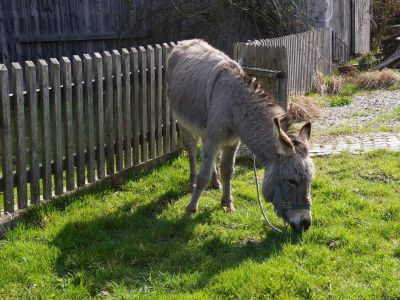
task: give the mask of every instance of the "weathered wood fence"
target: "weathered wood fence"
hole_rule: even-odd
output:
[[[316,28],[321,28],[328,27],[332,29],[333,33],[333,60],[340,62],[348,61],[352,54],[365,54],[369,52],[370,48],[370,25],[371,17],[370,12],[371,4],[371,0],[319,0],[317,1],[311,1],[310,7],[313,17],[311,21],[312,25]]]
[[[118,50],[90,55],[74,56],[72,61],[65,57],[60,59],[39,60],[36,64],[28,60],[23,66],[18,63],[13,63],[10,71],[4,65],[0,65],[0,123],[2,176],[0,180],[0,188],[4,201],[4,212],[10,213],[56,195],[58,196],[111,175],[142,164],[176,150],[178,142],[177,124],[171,114],[165,88],[165,69],[167,56],[174,43]]]
[[[234,45],[234,50],[235,56],[239,63],[246,67],[255,67],[263,69],[275,70],[275,74],[282,72],[286,74],[279,77],[286,78],[287,83],[283,80],[278,77],[279,86],[285,85],[287,90],[285,95],[304,94],[313,90],[313,78],[318,71],[324,74],[330,74],[332,67],[332,30],[329,28],[322,29],[309,31],[302,33],[270,39],[253,40],[246,43],[238,43]],[[284,95],[285,91],[279,91],[279,93],[274,93],[285,108],[287,105],[287,96]],[[266,83],[265,87],[273,91],[277,83],[271,84]]]

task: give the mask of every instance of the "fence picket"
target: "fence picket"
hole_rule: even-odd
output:
[[[55,194],[60,196],[63,192],[63,164],[62,157],[63,159],[62,150],[62,127],[61,104],[61,92],[60,87],[61,83],[60,70],[60,65],[57,59],[53,58],[50,61],[50,74],[51,96],[51,108],[52,120],[51,124],[53,132],[53,136],[54,168],[54,174]]]
[[[97,138],[97,175],[98,179],[103,179],[105,176],[105,156],[104,127],[104,97],[103,74],[103,62],[101,54],[96,52],[94,55],[94,74],[95,78],[96,106],[96,110],[97,114],[96,118]]]
[[[47,200],[52,197],[51,166],[51,151],[50,118],[50,109],[49,86],[49,80],[48,65],[45,60],[39,60],[39,70],[40,94],[40,98],[42,114],[42,154],[43,176],[43,198]]]
[[[171,148],[170,141],[171,134],[170,133],[170,119],[171,121],[170,112],[170,105],[169,100],[167,96],[167,92],[164,88],[163,93],[163,128],[164,134],[163,132],[164,138],[163,145],[164,149],[164,153],[169,153]],[[163,62],[163,85],[165,88],[166,84],[166,72],[167,58],[170,52],[170,46],[166,43],[164,43],[163,46],[163,58],[162,56]]]
[[[26,148],[25,143],[25,127],[24,98],[23,91],[24,93],[23,71],[21,65],[18,63],[12,63],[12,75],[13,89],[15,105],[15,118],[16,140],[16,167],[17,175],[18,207],[19,209],[27,207],[27,181],[25,152]]]
[[[105,104],[106,138],[107,150],[106,154],[107,160],[107,174],[110,175],[114,174],[114,133],[113,102],[113,90],[112,67],[112,57],[109,51],[104,51],[104,62],[105,84],[106,95]]]
[[[65,125],[64,129],[65,143],[66,170],[66,188],[69,192],[75,188],[74,177],[74,142],[73,119],[72,89],[72,83],[71,62],[68,57],[63,57],[62,60],[61,67],[63,76],[63,105]]]
[[[8,213],[14,213],[14,196],[13,191],[14,183],[13,178],[12,155],[12,140],[11,117],[11,109],[9,93],[9,80],[8,71],[5,65],[1,64],[0,67],[0,93],[1,97],[0,102],[0,112],[1,116],[0,123],[2,131],[1,136],[2,165],[4,206],[4,211]]]
[[[74,55],[73,58],[74,96],[75,129],[76,143],[76,151],[77,161],[76,165],[77,173],[77,183],[78,187],[85,185],[85,131],[83,99],[82,72],[82,60],[78,55]]]
[[[155,52],[153,46],[147,45],[147,55],[148,77],[147,109],[148,111],[148,128],[149,150],[149,157],[153,159],[156,155],[156,151],[155,128],[156,122],[155,109]]]
[[[139,67],[138,52],[135,48],[131,48],[130,54],[132,75],[133,84],[133,88],[131,91],[131,107],[133,131],[133,162],[136,166],[140,161],[140,111],[139,88]]]
[[[124,148],[124,160],[125,168],[131,167],[132,163],[132,154],[131,149],[132,149],[131,116],[131,104],[130,100],[131,92],[130,69],[130,61],[129,52],[125,47],[122,51],[122,76],[123,74],[122,97],[123,116]]]
[[[162,141],[163,143],[162,126],[162,106],[163,88],[162,67],[163,69],[162,60],[162,48],[158,43],[155,47],[156,74],[156,111],[155,113],[157,118],[156,123],[157,150],[157,156],[162,155],[163,151],[163,146]]]
[[[174,151],[177,147],[177,126],[176,119],[173,115],[172,110],[171,112],[171,147]],[[170,42],[171,49],[171,51],[174,46],[175,48],[175,44],[174,42]]]
[[[122,121],[123,123],[122,110],[122,91],[121,68],[121,55],[118,50],[113,50],[112,57],[113,55],[113,66],[114,88],[114,122],[116,125],[115,129],[116,141],[115,145],[116,147],[116,156],[117,170],[119,171],[123,170],[123,126]]]
[[[85,102],[85,114],[87,137],[87,172],[88,182],[91,183],[95,181],[95,143],[94,120],[93,95],[93,62],[91,56],[87,54],[84,54],[83,58],[85,90],[84,96]]]
[[[140,94],[140,117],[141,125],[140,123],[141,139],[141,158],[142,162],[147,161],[148,157],[148,132],[147,134],[148,129],[147,108],[147,70],[146,49],[140,45],[139,49],[140,59],[140,81],[141,85]]]
[[[30,155],[30,191],[31,203],[38,203],[40,200],[40,174],[39,159],[38,118],[38,106],[36,86],[36,67],[32,61],[26,61],[25,66],[26,74],[27,94],[29,113],[29,125]]]

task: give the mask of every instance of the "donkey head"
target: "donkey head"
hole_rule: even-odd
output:
[[[275,162],[266,167],[263,182],[263,195],[266,200],[273,203],[277,215],[289,223],[294,230],[307,230],[311,223],[311,205],[310,186],[314,171],[314,166],[312,161],[308,154],[308,143],[311,131],[311,123],[307,123],[302,127],[298,136],[287,135],[282,129],[279,116],[273,119],[273,128],[275,144],[277,152],[277,158]]]

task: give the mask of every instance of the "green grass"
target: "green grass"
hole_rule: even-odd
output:
[[[391,90],[399,90],[400,88],[400,83],[396,83],[394,84],[387,89]]]
[[[184,215],[184,208],[190,198],[187,181],[188,173],[187,158],[180,157],[151,172],[131,175],[120,191],[105,188],[98,188],[30,210],[25,217],[25,222],[8,232],[6,238],[0,241],[0,295],[5,299],[77,299],[88,298],[131,299],[135,298],[156,299],[264,299],[269,298],[292,299],[296,298],[335,299],[398,299],[400,295],[400,187],[400,153],[381,151],[358,156],[348,154],[316,159],[316,178],[312,183],[314,225],[300,237],[293,235],[289,229],[280,234],[272,232],[263,226],[257,205],[250,161],[243,161],[238,164],[233,184],[237,213],[225,214],[219,206],[220,191],[206,191],[201,199],[199,212],[193,216]],[[274,223],[283,228],[280,221],[273,215],[268,204],[268,211]]]
[[[313,130],[314,136],[337,135],[349,134],[364,133],[391,132],[400,132],[400,125],[395,125],[393,126],[389,123],[400,119],[400,107],[396,107],[388,111],[383,112],[377,115],[371,120],[362,124],[356,124],[356,125],[351,122],[342,122],[339,126],[335,126],[331,128],[322,130]],[[367,114],[368,112],[364,111],[360,111],[355,114],[349,114],[343,117],[348,118],[359,115],[360,116]]]
[[[344,96],[351,96],[355,94],[359,91],[353,82],[347,82],[343,87],[343,88],[339,95]]]
[[[330,106],[335,107],[339,106],[343,106],[351,104],[352,100],[351,97],[347,96],[337,95],[339,96],[334,96],[330,97],[328,101],[329,101]]]

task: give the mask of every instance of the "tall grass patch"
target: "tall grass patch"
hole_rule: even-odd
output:
[[[375,71],[370,71],[359,73],[357,77],[355,78],[355,82],[356,86],[360,89],[369,90],[378,89],[382,89],[391,87],[391,86],[400,84],[400,73],[397,71],[389,69],[385,69],[380,71],[373,70]]]

